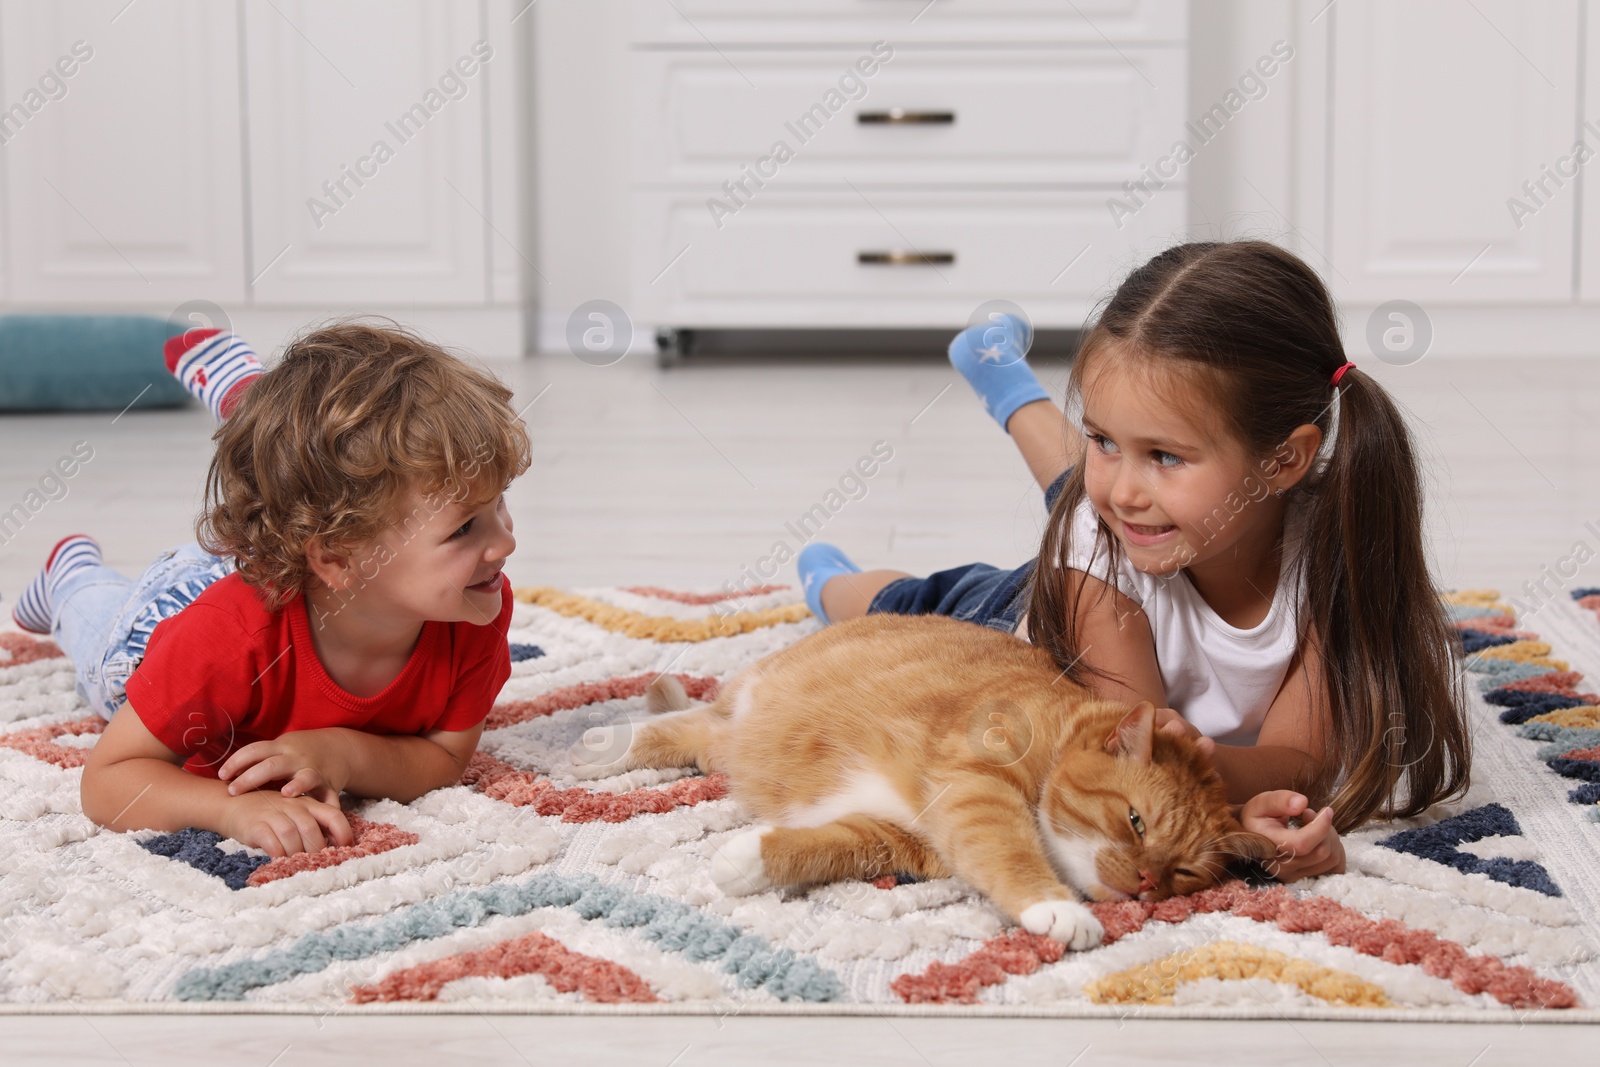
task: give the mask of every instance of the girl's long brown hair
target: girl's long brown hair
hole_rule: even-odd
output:
[[[1272,456],[1296,427],[1310,423],[1329,435],[1336,387],[1338,420],[1325,468],[1304,478],[1291,492],[1307,494],[1309,510],[1299,558],[1289,562],[1306,592],[1299,616],[1302,636],[1314,628],[1325,687],[1311,699],[1328,724],[1316,777],[1300,786],[1315,806],[1332,801],[1337,829],[1347,831],[1371,817],[1411,816],[1466,789],[1471,760],[1456,636],[1430,579],[1422,539],[1422,488],[1412,441],[1397,406],[1375,381],[1353,368],[1333,387],[1330,377],[1346,362],[1331,298],[1317,275],[1296,256],[1264,241],[1176,245],[1139,267],[1118,288],[1084,338],[1072,367],[1069,395],[1081,395],[1086,368],[1096,359],[1134,360],[1179,373],[1211,403],[1253,457]],[[1063,567],[1074,512],[1086,494],[1082,463],[1070,474],[1050,516],[1027,593],[1030,640],[1047,650],[1072,679],[1082,684],[1105,673],[1080,661],[1077,619],[1085,582],[1070,582]],[[1119,542],[1100,521],[1095,536],[1117,568]]]

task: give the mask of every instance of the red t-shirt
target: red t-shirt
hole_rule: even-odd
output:
[[[150,732],[170,749],[186,757],[185,770],[212,778],[230,753],[257,740],[274,739],[290,731],[344,726],[373,734],[416,735],[433,730],[462,731],[485,719],[511,671],[507,637],[513,601],[509,580],[502,583],[502,608],[491,624],[426,621],[403,671],[381,692],[368,698],[351,695],[328,676],[313,646],[304,597],[300,594],[278,611],[270,613],[236,571],[210,585],[187,607],[160,622],[151,633],[144,657],[126,685],[129,702]]]

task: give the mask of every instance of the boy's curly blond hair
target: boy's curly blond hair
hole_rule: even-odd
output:
[[[530,443],[524,425],[510,407],[511,391],[492,376],[401,327],[342,322],[313,330],[289,344],[278,364],[250,385],[213,438],[217,446],[207,475],[204,507],[196,526],[197,542],[207,551],[233,560],[244,581],[258,591],[270,612],[281,609],[314,578],[307,559],[307,540],[317,535],[326,548],[345,555],[372,544],[386,527],[400,523],[408,489],[441,502],[432,513],[455,501],[474,508],[491,501],[530,466]]]

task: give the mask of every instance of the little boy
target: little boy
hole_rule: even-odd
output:
[[[410,799],[458,781],[479,740],[483,721],[511,671],[507,639],[513,597],[501,568],[516,546],[502,491],[530,464],[528,436],[500,382],[405,330],[340,323],[293,342],[270,372],[235,335],[194,330],[168,343],[167,364],[220,421],[195,543],[166,551],[135,582],[102,565],[97,542],[78,534],[60,541],[13,613],[23,628],[53,635],[78,668],[78,691],[110,721],[87,760],[80,789],[85,814],[114,830],[206,828],[279,857],[354,841],[338,795]]]

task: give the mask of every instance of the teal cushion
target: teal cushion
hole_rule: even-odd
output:
[[[190,401],[190,395],[165,367],[162,349],[166,340],[185,329],[179,324],[148,316],[122,315],[0,315],[0,411],[83,411],[175,407]]]

